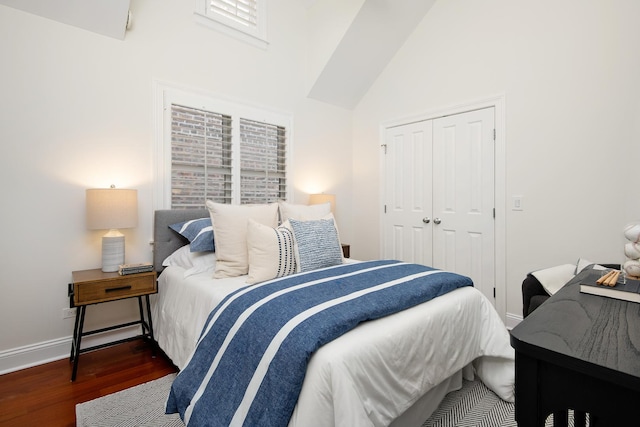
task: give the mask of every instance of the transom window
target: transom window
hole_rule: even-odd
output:
[[[267,46],[266,5],[267,0],[196,0],[195,14],[198,22],[217,30],[242,40],[264,48]]]
[[[256,0],[208,0],[209,11],[231,20],[249,28],[257,28],[258,19],[258,8]]]

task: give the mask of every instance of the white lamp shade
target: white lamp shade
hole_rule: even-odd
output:
[[[137,226],[138,220],[137,190],[109,188],[110,189],[87,189],[86,194],[86,202],[87,224],[87,229],[109,229],[132,228]]]
[[[329,202],[331,205],[331,212],[335,214],[335,207],[336,197],[332,194],[328,194],[322,193],[320,194],[311,194],[309,198],[309,205],[320,204]]]
[[[87,228],[96,230],[103,229],[111,230],[102,237],[102,272],[117,272],[120,264],[124,264],[125,252],[125,237],[116,229],[123,228],[132,228],[138,225],[137,190],[109,188],[110,189],[87,189],[86,197]]]

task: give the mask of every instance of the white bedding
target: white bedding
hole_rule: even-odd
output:
[[[474,369],[484,383],[503,399],[514,401],[514,352],[510,346],[508,332],[490,302],[477,289],[465,287],[394,315],[361,324],[353,330],[320,348],[310,360],[300,396],[289,426],[386,426],[401,415],[427,392],[473,362]],[[212,279],[211,271],[184,278],[185,269],[170,266],[164,270],[159,279],[159,294],[154,300],[152,311],[155,339],[178,368],[183,368],[191,353],[208,314],[227,293],[245,285],[246,276],[227,279]]]

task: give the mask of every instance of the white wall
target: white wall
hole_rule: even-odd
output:
[[[635,189],[640,147],[640,58],[638,52],[640,3],[634,0],[590,1],[575,0],[530,2],[449,0],[437,2],[353,113],[305,98],[313,68],[309,63],[309,42],[317,42],[317,32],[309,33],[306,4],[297,0],[269,0],[269,48],[263,51],[193,23],[192,2],[136,0],[131,3],[135,24],[122,42],[0,5],[0,26],[6,36],[0,42],[1,143],[0,174],[4,204],[0,214],[3,232],[0,289],[0,372],[49,357],[64,357],[69,350],[72,321],[61,319],[62,308],[67,306],[66,289],[73,270],[99,267],[101,232],[84,229],[84,189],[114,185],[139,189],[140,223],[137,229],[126,230],[128,262],[151,260],[149,241],[152,235],[154,126],[153,81],[184,85],[294,114],[294,145],[292,178],[295,202],[306,203],[308,193],[325,191],[337,194],[337,218],[342,239],[352,245],[352,256],[362,259],[379,257],[380,123],[498,94],[506,98],[506,195],[524,194],[525,210],[517,213],[499,205],[506,216],[506,252],[507,312],[518,316],[521,311],[520,283],[528,271],[585,257],[599,261],[617,261],[621,256],[621,227],[632,219],[640,219],[640,198],[624,196]],[[127,301],[89,307],[88,329],[135,317],[135,303]]]
[[[637,189],[637,165],[640,158],[640,130],[638,126],[640,106],[640,57],[638,53],[640,3],[634,0],[598,1],[570,0],[559,2],[549,0],[534,2],[446,0],[437,2],[354,112],[354,217],[363,218],[353,224],[355,258],[376,258],[380,247],[379,218],[367,214],[380,211],[379,199],[380,123],[498,94],[505,96],[506,144],[506,195],[508,204],[512,195],[523,195],[525,209],[521,212],[511,211],[508,206],[496,206],[506,212],[506,260],[507,314],[521,316],[522,306],[520,284],[528,271],[574,261],[581,257],[602,262],[619,262],[622,258],[622,226],[631,219],[640,218],[639,198],[624,196]]]
[[[66,294],[72,271],[100,267],[100,231],[86,231],[84,218],[85,188],[110,186],[139,189],[139,228],[125,231],[127,262],[151,261],[150,238],[152,234],[154,126],[153,82],[160,81],[189,86],[244,102],[290,112],[294,118],[294,148],[291,180],[295,203],[306,203],[308,192],[331,192],[337,194],[337,217],[344,241],[351,240],[349,209],[351,186],[351,112],[306,99],[307,37],[291,36],[305,34],[306,8],[298,0],[271,0],[268,5],[270,47],[264,51],[194,23],[191,2],[136,0],[131,3],[134,24],[123,42],[6,7],[0,5],[0,27],[5,35],[0,43],[2,63],[0,115],[4,118],[0,133],[3,150],[0,165],[3,207],[0,211],[0,221],[4,226],[1,261],[0,336],[0,372],[49,357],[54,358],[68,354],[73,321],[62,319],[62,307],[69,307]],[[87,330],[136,317],[135,299],[88,307]]]

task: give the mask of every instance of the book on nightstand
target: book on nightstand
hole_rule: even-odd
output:
[[[136,264],[125,264],[119,265],[119,269],[118,272],[120,275],[124,275],[140,273],[153,271],[153,265],[150,263],[138,263]]]
[[[582,281],[580,285],[580,292],[590,294],[602,296],[627,301],[640,303],[640,281],[627,278],[624,284],[619,282],[614,285],[616,286],[609,286],[596,283],[601,278],[601,272],[593,272]]]

